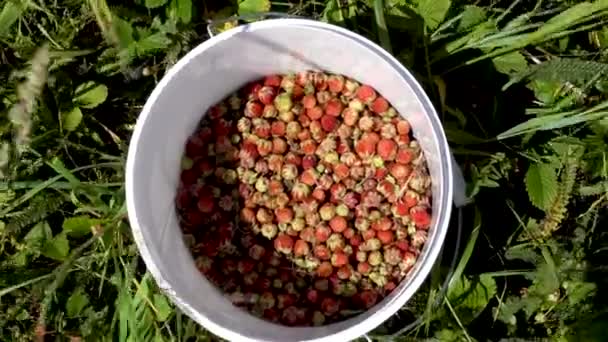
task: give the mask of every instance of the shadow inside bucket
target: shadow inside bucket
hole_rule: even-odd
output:
[[[227,116],[225,107],[221,105],[210,109],[186,144],[180,184],[177,190],[176,206],[184,238],[191,251],[197,267],[215,286],[222,290],[231,302],[257,316],[273,322],[291,326],[320,325],[343,320],[363,312],[371,304],[359,296],[359,288],[374,288],[367,279],[340,279],[335,276],[323,278],[316,274],[317,267],[323,261],[316,256],[309,243],[310,251],[297,250],[297,246],[277,246],[275,238],[280,235],[288,236],[291,241],[307,236],[309,241],[314,241],[315,228],[322,224],[318,213],[312,207],[304,218],[293,216],[289,222],[277,223],[277,209],[291,206],[287,191],[272,175],[280,171],[286,163],[301,164],[301,157],[289,152],[280,158],[269,158],[269,162],[260,159],[252,165],[251,155],[259,153],[239,136],[238,118]],[[256,127],[257,135],[266,136],[271,133],[272,127]],[[373,300],[374,305],[383,295],[379,292]],[[225,102],[229,107],[231,98]],[[276,252],[281,248],[285,253]],[[324,260],[330,259],[329,253]]]

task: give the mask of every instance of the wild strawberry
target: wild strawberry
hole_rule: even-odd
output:
[[[276,95],[276,89],[270,86],[263,86],[263,87],[259,89],[257,93],[259,101],[266,105],[272,104],[273,101]]]
[[[291,193],[292,197],[296,200],[301,200],[309,196],[310,194],[310,190],[309,186],[303,183],[297,182],[293,187]]]
[[[423,246],[427,239],[427,231],[423,230],[417,230],[413,237],[411,239],[411,243],[414,248],[419,248]]]
[[[245,107],[245,109],[244,113],[246,117],[253,118],[258,118],[262,116],[263,110],[263,105],[256,101],[248,101]]]
[[[316,272],[319,277],[326,278],[330,276],[333,272],[333,267],[331,263],[327,261],[323,261],[317,268]]]
[[[204,213],[211,213],[213,210],[215,205],[213,197],[211,194],[207,194],[198,198],[197,206],[199,210],[200,211]]]
[[[310,243],[314,243],[316,242],[315,233],[315,229],[311,227],[304,227],[306,228],[302,229],[299,235],[301,239],[305,241]]]
[[[302,103],[304,108],[307,109],[313,108],[316,104],[316,98],[314,95],[308,94],[310,95],[305,95],[302,99]]]
[[[352,126],[350,127],[356,126],[359,120],[359,112],[349,107],[343,110],[342,114],[344,122],[347,126]]]
[[[346,280],[350,278],[352,273],[351,268],[350,266],[343,266],[338,269],[337,273],[336,273],[339,279]]]
[[[292,108],[292,110],[280,112],[279,111],[278,116],[279,120],[280,120],[287,123],[294,122],[295,118],[295,114]]]
[[[243,117],[239,119],[237,123],[237,130],[241,133],[249,133],[252,126],[251,120],[250,119],[246,117]]]
[[[289,235],[282,233],[281,233],[275,238],[274,242],[274,246],[276,250],[284,254],[290,255],[292,252],[293,247],[294,243],[293,239]]]
[[[274,136],[280,137],[285,135],[286,130],[286,126],[285,122],[281,121],[273,121],[271,125],[271,134]]]
[[[316,93],[317,102],[322,105],[327,103],[332,97],[332,96],[329,92],[325,91],[320,91]]]
[[[357,265],[357,272],[358,272],[365,275],[366,274],[367,274],[371,271],[371,267],[369,263],[365,261],[361,262],[360,261]]]
[[[307,155],[314,155],[317,148],[317,144],[311,139],[305,141],[303,141],[300,146],[302,150],[303,153]]]
[[[283,322],[287,325],[290,326],[296,325],[298,321],[298,310],[297,308],[293,306],[288,306],[283,312],[281,317]]]
[[[307,71],[302,71],[304,72],[300,72],[296,73],[295,79],[295,83],[303,87],[312,82],[312,77],[311,73]]]
[[[314,256],[321,260],[330,260],[331,254],[330,250],[324,245],[320,244],[318,244],[314,246]]]
[[[305,184],[311,186],[315,184],[319,175],[315,169],[308,169],[303,172],[300,176],[300,181]]]
[[[350,139],[353,135],[353,131],[352,127],[349,126],[344,124],[341,124],[336,130],[336,135],[343,141],[349,141]],[[341,149],[337,151],[340,153],[344,153],[350,150],[350,148],[349,144],[343,143],[339,145]]]
[[[264,85],[269,86],[275,87],[279,87],[281,84],[282,77],[278,75],[269,75],[271,76],[266,76],[264,80]]]
[[[335,183],[330,187],[330,191],[331,199],[333,202],[337,202],[341,201],[343,197],[346,193],[346,188],[344,184],[340,183]]]
[[[255,184],[255,189],[260,192],[265,192],[268,190],[268,186],[269,182],[267,178],[263,177],[259,177]]]
[[[273,148],[272,149],[272,153],[279,154],[284,154],[287,150],[288,146],[284,139],[278,138],[274,138],[272,141]]]
[[[384,244],[386,245],[390,244],[393,240],[394,236],[394,234],[392,231],[388,230],[389,231],[378,231],[376,234],[377,238]]]
[[[315,238],[317,242],[323,242],[327,241],[331,234],[331,231],[328,226],[324,225],[320,225],[315,228]]]
[[[413,154],[411,150],[407,148],[400,148],[396,155],[395,161],[400,164],[408,165],[413,159]]]
[[[393,247],[386,249],[384,252],[384,261],[390,265],[396,266],[397,265],[401,262],[402,258],[402,254],[400,250],[394,247]]]
[[[360,112],[364,110],[365,106],[363,102],[361,100],[357,99],[351,99],[348,104],[348,108],[356,112]]]
[[[374,127],[374,121],[371,117],[367,116],[363,116],[359,119],[358,124],[358,128],[362,131],[367,132],[371,131]]]
[[[376,266],[380,265],[383,261],[382,253],[379,251],[372,251],[368,256],[368,263],[372,266]]]
[[[305,218],[306,224],[313,226],[315,226],[319,224],[321,222],[318,213],[314,212],[308,212],[310,213],[306,213]]]
[[[254,260],[259,261],[264,256],[265,252],[266,252],[264,247],[260,245],[256,244],[249,248],[249,256]]]
[[[294,88],[296,85],[295,80],[295,76],[293,75],[287,75],[282,78],[280,85],[280,89],[281,88],[288,93],[292,93],[294,92]]]
[[[399,264],[399,268],[403,271],[408,271],[416,262],[416,258],[414,254],[410,252],[404,252],[403,255],[403,259]]]
[[[327,247],[331,250],[335,252],[335,251],[343,249],[345,247],[345,243],[344,239],[342,235],[337,233],[332,233],[329,237],[326,242]]]
[[[340,267],[346,265],[348,262],[348,256],[345,254],[341,252],[334,252],[331,257],[331,261],[332,265],[336,267]]]
[[[292,209],[288,208],[280,208],[275,210],[275,216],[278,223],[289,223],[293,218],[293,213]]]
[[[359,295],[359,299],[361,303],[364,308],[368,309],[374,306],[378,300],[378,296],[375,292],[368,290],[365,291],[362,291]]]
[[[377,152],[380,157],[385,161],[389,161],[394,160],[397,152],[397,147],[396,143],[392,140],[388,139],[383,139],[378,142],[377,147]]]
[[[368,139],[361,139],[356,143],[355,148],[355,150],[360,157],[365,159],[369,158],[374,155],[376,149],[376,145],[372,140]]]
[[[337,126],[337,120],[335,116],[327,115],[323,115],[320,120],[322,128],[327,132],[331,132],[335,130]]]
[[[397,133],[396,127],[391,123],[386,123],[382,125],[380,132],[380,134],[383,138],[388,139],[393,139],[396,137]]]
[[[266,223],[271,223],[273,219],[273,215],[271,212],[264,208],[259,208],[256,214],[257,221],[263,224]]]
[[[325,200],[326,196],[324,191],[320,188],[315,188],[312,193],[312,197],[317,200],[317,201],[322,202]]]
[[[277,301],[276,302],[276,307],[279,309],[283,309],[292,305],[296,302],[296,300],[293,295],[289,294],[278,294],[276,297]]]
[[[314,169],[317,163],[316,157],[313,155],[306,155],[302,157],[302,168],[305,170]]]
[[[335,216],[330,220],[329,224],[331,228],[334,232],[339,233],[344,232],[347,228],[347,222],[345,218],[341,216]]]
[[[400,135],[404,135],[407,136],[410,132],[410,126],[409,122],[403,119],[399,119],[401,120],[398,120],[396,125],[397,131]]]
[[[343,106],[342,102],[338,99],[333,98],[327,101],[325,105],[325,113],[330,116],[339,117],[342,112],[343,108]]]
[[[288,138],[293,140],[297,138],[300,133],[302,129],[299,123],[294,121],[287,123],[286,130],[286,135]]]
[[[390,281],[386,283],[384,287],[384,290],[388,292],[392,291],[398,286],[395,283],[395,282]]]
[[[382,97],[378,97],[371,103],[370,108],[373,112],[380,114],[381,113],[385,113],[389,108],[389,104],[387,100]]]
[[[328,85],[327,84],[328,77],[325,73],[321,72],[313,72],[311,75],[311,79],[316,89],[321,91],[326,89]]]
[[[284,164],[281,170],[281,177],[286,180],[294,180],[297,178],[298,174],[297,166],[292,164]]]
[[[372,224],[372,229],[379,231],[388,231],[393,227],[393,223],[391,219],[387,217],[382,217],[382,218],[376,221]]]
[[[306,128],[310,126],[311,119],[305,114],[306,112],[304,111],[304,114],[300,114],[297,119],[297,123],[298,121],[302,127]],[[307,130],[302,130],[302,132],[298,135],[298,139],[301,140],[305,140],[309,138],[310,138],[310,132]]]
[[[367,85],[362,85],[357,89],[356,93],[356,97],[365,103],[370,104],[376,99],[376,91],[371,87]]]
[[[278,232],[278,227],[274,224],[270,223],[266,223],[261,226],[260,230],[262,235],[268,239],[270,239],[270,240],[274,238]]]
[[[344,77],[339,75],[332,75],[328,77],[327,82],[328,88],[330,92],[335,93],[339,93],[343,90],[345,83]]]
[[[431,221],[431,217],[427,210],[427,208],[420,206],[419,206],[412,208],[410,211],[410,215],[412,219],[418,228],[424,229],[428,229],[430,225]]]
[[[271,141],[264,139],[259,139],[257,142],[257,152],[258,152],[260,156],[265,156],[271,153],[273,148],[272,143]]]
[[[306,113],[307,116],[312,120],[319,120],[323,115],[323,109],[319,106],[314,106],[310,108],[307,108]]]
[[[323,174],[320,178],[319,176],[318,185],[318,187],[321,189],[325,190],[329,190],[333,184],[333,181],[331,177],[327,174]]]
[[[374,237],[365,240],[366,236],[367,232],[371,232],[374,230],[367,230],[369,231],[364,232],[363,237],[364,237],[365,241],[363,243],[360,247],[360,250],[367,251],[375,251],[379,250],[382,246],[382,244],[380,240]]]
[[[396,137],[396,141],[398,144],[399,145],[407,145],[411,143],[409,136],[405,135],[400,135]]]
[[[324,221],[328,221],[332,219],[335,215],[335,207],[328,203],[322,206],[319,211],[320,216]]]
[[[337,163],[336,165],[335,163],[333,170],[336,177],[341,180],[347,178],[350,174],[350,169],[346,164],[342,163]]]
[[[406,166],[401,164],[395,163],[390,166],[390,173],[393,177],[399,181],[403,181],[403,180],[407,179],[411,172],[410,168]]]
[[[295,242],[293,250],[295,256],[305,256],[309,255],[310,251],[310,248],[307,242],[301,239]]]
[[[285,112],[287,112],[291,110],[293,106],[292,100],[290,94],[286,93],[282,93],[278,95],[277,95],[274,100],[274,105],[276,108],[280,113]]]

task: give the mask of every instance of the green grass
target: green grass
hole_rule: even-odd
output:
[[[66,340],[77,337],[87,340],[129,341],[158,340],[196,341],[216,339],[180,312],[161,294],[141,261],[129,231],[124,192],[124,166],[130,134],[144,101],[166,70],[195,45],[207,38],[206,21],[252,12],[277,11],[321,20],[345,27],[378,42],[413,72],[435,103],[452,148],[467,178],[467,191],[473,202],[464,209],[463,245],[455,261],[447,250],[425,285],[400,312],[368,336],[378,340],[402,340],[478,341],[542,337],[557,341],[602,341],[608,321],[607,225],[608,183],[608,1],[393,0],[303,1],[236,0],[231,2],[180,0],[138,0],[130,4],[106,0],[6,0],[0,3],[0,177],[0,340]],[[441,289],[447,278],[447,292]]]

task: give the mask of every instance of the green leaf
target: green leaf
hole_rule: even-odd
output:
[[[450,8],[451,4],[451,0],[420,0],[417,7],[417,11],[424,20],[427,27],[432,30],[438,27],[444,20]]]
[[[76,217],[72,217],[65,219],[62,226],[65,233],[71,235],[69,236],[81,237],[92,233],[91,228],[92,227],[102,222],[98,219],[91,218],[87,216],[78,216]]]
[[[53,168],[57,173],[61,175],[67,180],[74,186],[78,186],[80,184],[80,180],[75,176],[71,173],[71,171],[67,169],[62,161],[58,157],[54,157],[51,162],[47,162],[47,164]]]
[[[484,21],[486,17],[486,12],[484,8],[478,6],[472,5],[467,5],[461,14],[461,18],[457,30],[460,32],[470,28]]]
[[[8,33],[11,27],[22,15],[26,7],[21,4],[17,4],[13,1],[7,1],[0,12],[0,37]]]
[[[74,103],[79,106],[83,108],[94,108],[105,101],[108,95],[108,90],[106,86],[102,84],[97,84],[93,82],[87,82],[78,86],[75,93]]]
[[[168,0],[145,0],[145,6],[148,8],[157,8],[162,6],[166,4]]]
[[[61,233],[56,236],[50,240],[46,241],[42,249],[41,254],[49,258],[61,261],[65,260],[69,253],[69,243],[67,239],[67,235],[65,233]]]
[[[41,221],[34,226],[26,235],[24,238],[26,245],[31,248],[38,248],[42,246],[46,241],[52,237],[52,233],[51,229],[49,225],[46,221]]]
[[[67,132],[71,132],[75,130],[80,124],[82,120],[83,116],[82,112],[79,107],[73,107],[69,112],[65,113],[62,114],[63,123],[63,127]]]
[[[167,320],[167,319],[173,311],[169,303],[164,295],[158,294],[154,294],[153,296],[153,300],[154,306],[157,310],[156,314],[158,321],[163,322]]]
[[[177,22],[190,23],[192,18],[192,0],[171,0],[168,9],[168,14],[170,18],[173,18]]]
[[[269,12],[271,5],[270,0],[240,0],[238,3],[238,13],[241,14],[250,13]]]
[[[464,307],[476,312],[484,309],[496,293],[496,284],[494,280],[490,275],[483,274],[473,282],[466,277],[460,277],[450,288],[448,295],[450,302],[456,307]]]
[[[555,170],[547,164],[541,163],[531,164],[525,176],[525,184],[531,203],[542,210],[546,210],[556,198],[558,191],[558,184]]]
[[[78,316],[83,309],[88,305],[89,301],[88,297],[81,288],[79,288],[71,294],[66,303],[66,312],[68,317],[72,318]]]
[[[496,57],[492,61],[497,70],[498,71],[504,74],[509,74],[518,73],[523,71],[527,69],[528,64],[524,56],[520,52],[517,51]]]

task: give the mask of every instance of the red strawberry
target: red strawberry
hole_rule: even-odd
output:
[[[295,242],[293,251],[295,256],[305,256],[309,255],[310,251],[310,248],[307,242],[301,239],[300,239]]]
[[[338,93],[341,92],[344,87],[345,81],[343,76],[337,75],[331,75],[327,80],[327,84],[330,92],[334,93]]]
[[[293,240],[289,235],[282,233],[280,233],[274,241],[274,246],[276,250],[284,254],[288,254],[288,255],[292,253],[293,245],[294,244]]]
[[[363,158],[368,158],[374,155],[376,148],[376,144],[370,139],[362,139],[357,142],[355,146],[355,150],[360,157]]]
[[[315,107],[309,108],[306,111],[306,115],[312,120],[316,120],[320,119],[323,115],[323,110],[322,108],[318,106],[313,106]]]
[[[398,121],[396,125],[397,129],[397,132],[401,135],[408,135],[410,131],[410,125],[408,121],[402,119]]]
[[[324,299],[323,300],[321,304],[321,309],[325,315],[330,316],[331,316],[337,313],[340,309],[340,305],[338,301],[333,298],[329,297],[328,297]]]
[[[264,80],[264,85],[269,86],[275,87],[279,87],[281,85],[282,77],[278,75],[270,75],[272,76],[267,76]]]
[[[333,272],[333,267],[331,263],[327,261],[323,261],[317,268],[316,272],[319,277],[326,278],[330,276]]]
[[[245,107],[245,113],[244,111],[245,116],[252,118],[258,118],[262,116],[263,111],[263,107],[261,103],[254,101],[248,101]]]
[[[275,215],[278,223],[290,223],[293,218],[293,213],[292,209],[288,208],[279,208],[275,210]]]
[[[344,232],[347,228],[347,222],[345,218],[341,216],[335,216],[330,220],[329,224],[331,228],[334,232],[339,233]]]
[[[388,104],[387,100],[382,97],[377,97],[372,103],[370,107],[372,111],[379,114],[382,113],[386,112],[389,108],[389,104]]]
[[[348,262],[348,256],[345,254],[341,252],[334,252],[332,256],[331,257],[331,264],[336,267],[340,267],[346,265]]]
[[[316,98],[314,95],[310,94],[309,95],[305,95],[302,99],[302,103],[304,108],[309,109],[315,107],[316,103]]]
[[[390,168],[390,172],[392,176],[396,179],[401,181],[407,179],[407,178],[411,172],[409,168],[407,166],[400,164],[392,164]]]
[[[396,155],[397,150],[397,146],[395,142],[393,140],[389,139],[382,139],[378,142],[377,147],[377,152],[380,157],[385,161],[390,161],[394,159]]]
[[[281,121],[274,121],[271,125],[271,134],[274,136],[284,136],[286,131],[286,126],[285,122]]]
[[[319,244],[314,247],[314,255],[321,260],[329,260],[330,258],[330,251],[325,245]]]
[[[341,112],[342,112],[343,106],[342,102],[338,99],[331,99],[326,103],[325,108],[325,113],[328,115],[336,117],[340,116]]]
[[[419,207],[415,207],[410,210],[410,215],[412,219],[418,228],[424,229],[428,229],[430,225],[431,221],[431,217],[429,213],[425,207],[417,206]]]
[[[352,127],[356,125],[359,119],[359,113],[351,108],[345,108],[342,113],[343,119],[345,124]]]
[[[404,165],[408,164],[412,161],[413,157],[413,154],[411,150],[406,148],[400,148],[397,154],[395,159],[397,163],[404,164]]]
[[[331,132],[335,130],[337,126],[337,120],[335,116],[325,115],[323,115],[320,120],[322,128],[327,132]]]
[[[383,244],[387,245],[391,243],[394,237],[394,235],[392,231],[388,230],[389,231],[378,231],[376,235],[377,235],[377,237]]]
[[[206,194],[203,196],[199,197],[199,199],[197,203],[197,206],[200,211],[204,213],[210,213],[213,211],[215,204],[214,205],[214,200],[212,194]]]
[[[266,105],[268,105],[272,104],[274,99],[276,95],[276,89],[270,86],[265,86],[261,88],[260,89],[257,93],[259,101]]]
[[[356,93],[356,97],[365,103],[372,103],[372,102],[376,97],[376,91],[371,87],[367,85],[362,85],[357,89]]]

